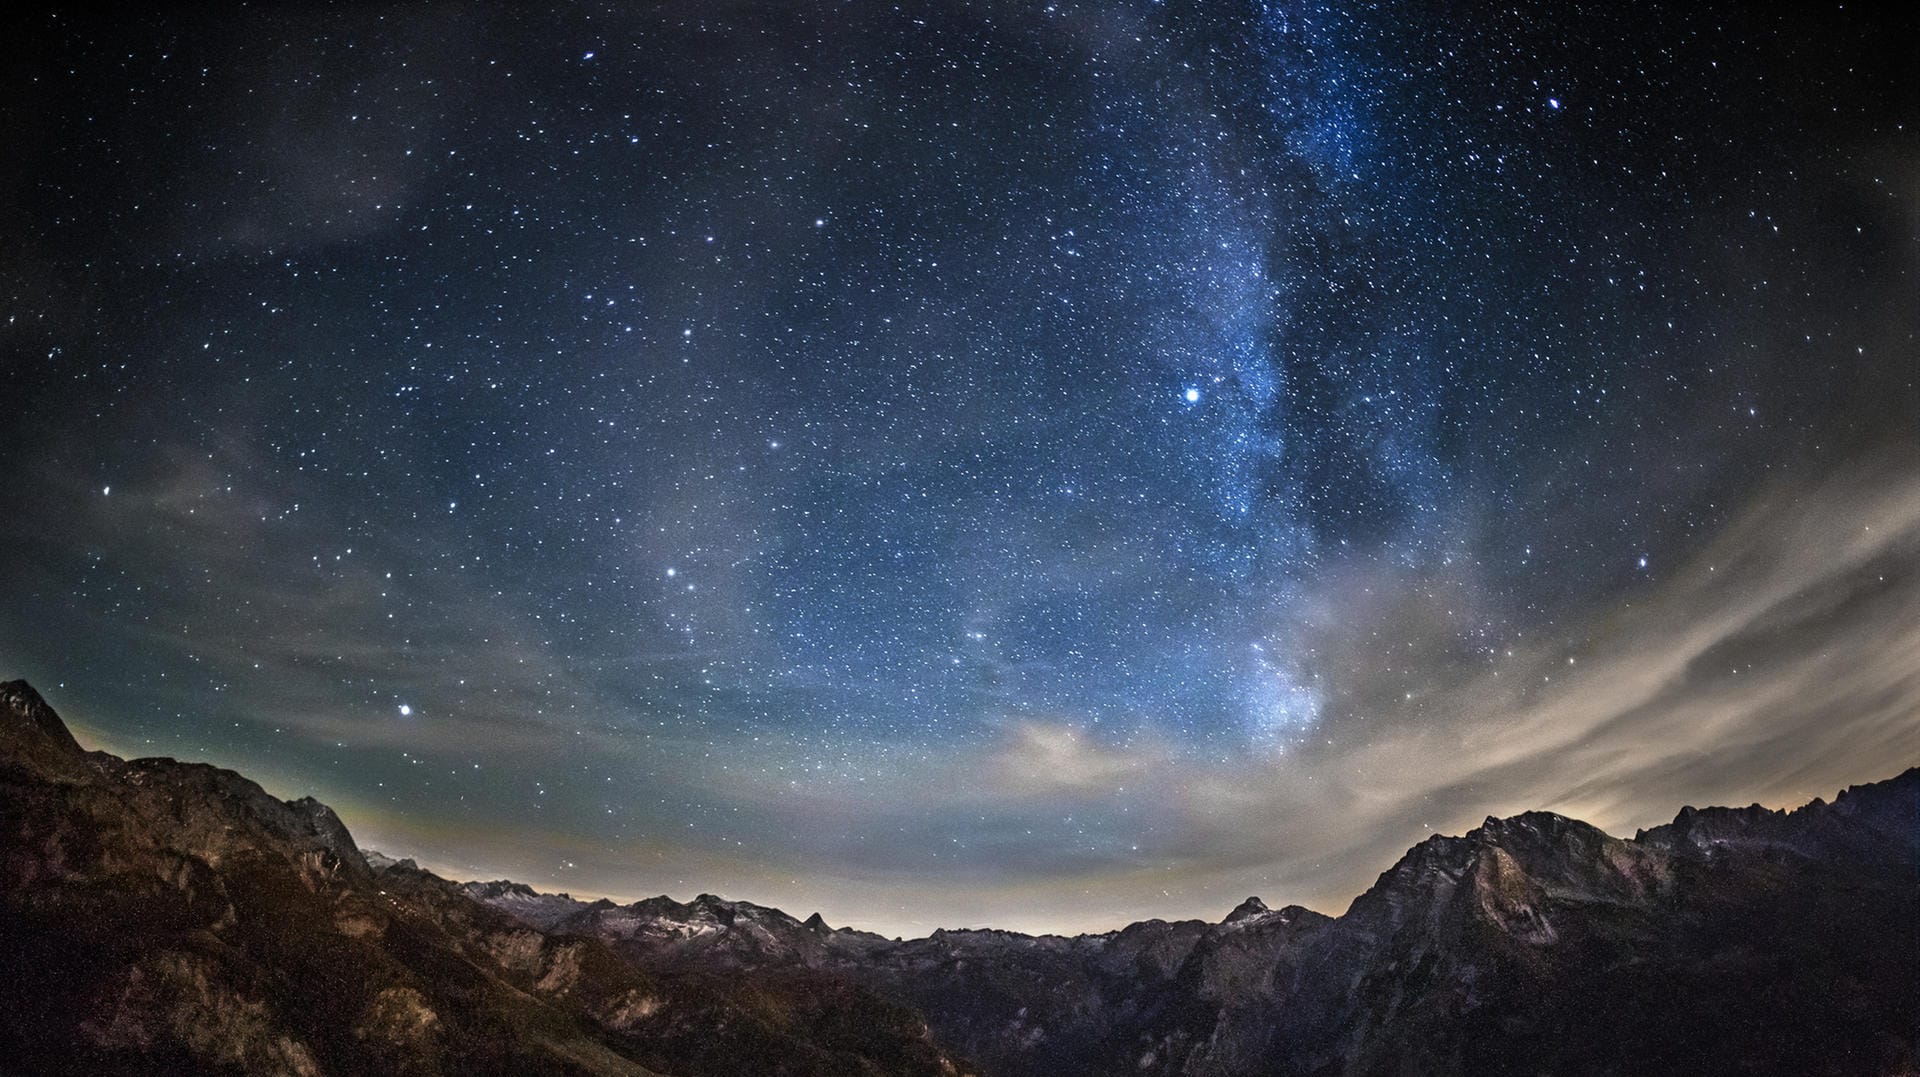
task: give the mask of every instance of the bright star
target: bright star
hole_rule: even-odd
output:
[[[1184,395],[1185,400],[1190,403],[1197,403],[1201,397],[1201,393],[1198,388],[1190,387],[1185,390]]]
[[[412,712],[410,705],[402,703],[398,707],[398,712],[400,716],[405,717],[411,716]]]

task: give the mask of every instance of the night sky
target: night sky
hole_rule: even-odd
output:
[[[1690,803],[1795,803],[1920,762],[1920,162],[1915,27],[1833,4],[1776,16],[1747,3],[1491,5],[778,3],[571,5],[547,15],[497,8],[267,5],[225,12],[33,15],[8,35],[0,189],[0,675],[31,678],[93,746],[213,762],[336,806],[362,843],[448,873],[617,897],[714,892],[910,936],[942,925],[1097,930],[1147,916],[1219,916],[1249,892],[1338,912],[1410,843],[1499,814],[1548,807],[1627,834]]]

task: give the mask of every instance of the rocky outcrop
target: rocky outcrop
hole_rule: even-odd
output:
[[[509,913],[516,918],[544,931],[550,930],[588,907],[590,903],[578,900],[565,893],[551,894],[542,893],[523,883],[501,880],[489,882],[472,882],[459,884],[458,889],[472,899]],[[413,869],[412,861],[393,861],[383,857],[387,865],[403,865]]]
[[[363,855],[333,811],[310,799],[282,801],[230,770],[164,759],[127,760],[82,751],[50,707],[28,686],[15,682],[0,687],[0,1066],[8,1074],[258,1073],[263,1074],[650,1074],[721,1077],[742,1072],[801,1075],[958,1074],[966,1070],[934,1043],[917,1013],[849,983],[798,984],[762,976],[659,976],[621,958],[597,938],[543,932],[405,861]],[[509,883],[488,893],[499,902],[525,898],[533,892]],[[521,914],[556,905],[522,901]]]
[[[1744,821],[1723,829],[1721,813],[1683,812],[1676,824],[1623,842],[1575,820],[1543,812],[1490,820],[1462,837],[1430,839],[1411,849],[1341,916],[1267,945],[1249,963],[1267,977],[1209,996],[1206,985],[1225,982],[1219,972],[1195,976],[1193,994],[1219,1003],[1203,1008],[1168,1074],[1799,1073],[1892,1074],[1914,1072],[1920,1005],[1901,985],[1920,961],[1920,874],[1910,822],[1920,798],[1920,770],[1846,794],[1847,809],[1819,803],[1792,813],[1730,813]]]

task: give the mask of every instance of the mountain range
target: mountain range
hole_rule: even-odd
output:
[[[1920,1074],[1920,768],[1785,812],[1756,807],[1683,809],[1672,823],[1622,839],[1563,816],[1535,811],[1415,845],[1338,917],[1249,898],[1219,922],[1148,920],[1102,934],[1065,937],[970,929],[895,940],[736,899],[585,901],[509,881],[457,882],[358,846],[332,810],[310,799],[281,801],[239,775],[207,765],[86,752],[30,685],[0,684],[0,1073],[470,1074],[919,1075],[1002,1077],[1135,1074],[1192,1077],[1364,1074]]]

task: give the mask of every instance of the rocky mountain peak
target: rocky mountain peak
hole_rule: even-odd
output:
[[[1508,817],[1489,817],[1471,834],[1490,844],[1540,844],[1559,845],[1571,840],[1601,838],[1604,834],[1589,824],[1548,811],[1530,811]]]
[[[737,903],[709,893],[698,894],[686,907],[692,915],[711,919],[729,926],[744,912],[749,911],[744,903]]]
[[[1264,916],[1273,911],[1257,896],[1250,896],[1228,914],[1223,922],[1229,924],[1241,922]]]
[[[1276,914],[1279,921],[1285,923],[1306,923],[1327,922],[1331,919],[1324,914],[1297,904],[1289,904],[1280,908]]]
[[[363,856],[370,869],[377,871],[384,871],[390,868],[410,872],[419,870],[416,862],[411,858],[395,858],[375,850],[363,850]]]
[[[34,688],[25,680],[12,680],[0,684],[0,714],[35,731],[58,748],[76,755],[83,754],[83,750],[59,717]]]
[[[285,802],[295,817],[306,825],[314,837],[339,856],[358,859],[361,855],[347,828],[331,808],[311,796]]]
[[[512,895],[528,898],[542,896],[528,884],[503,879],[490,881],[479,881],[466,884],[467,891],[483,900],[489,897]],[[567,895],[555,895],[563,897]]]
[[[1882,782],[1853,786],[1841,791],[1831,803],[1818,798],[1791,811],[1770,809],[1756,803],[1743,808],[1683,806],[1672,822],[1636,833],[1634,844],[1663,849],[1723,850],[1735,847],[1778,847],[1792,849],[1804,855],[1872,854],[1886,840],[1920,852],[1920,768],[1913,768]]]

